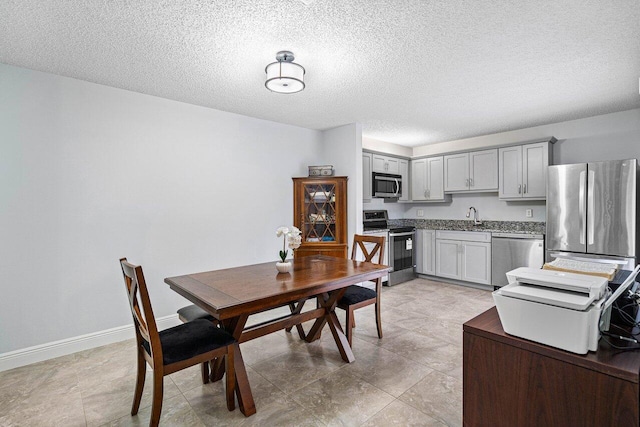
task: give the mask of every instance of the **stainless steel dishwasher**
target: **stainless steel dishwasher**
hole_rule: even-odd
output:
[[[541,268],[544,262],[544,236],[540,234],[508,233],[492,233],[492,252],[491,256],[492,260],[492,268],[491,272],[494,289],[508,284],[506,276],[506,272],[519,267],[524,267]]]

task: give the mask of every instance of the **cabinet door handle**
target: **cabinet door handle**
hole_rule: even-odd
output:
[[[469,185],[469,181],[468,177],[465,181],[465,186],[468,187]]]
[[[430,190],[427,190],[427,197],[430,198]]]
[[[522,186],[523,185],[518,185],[518,194],[521,194]]]
[[[428,197],[428,193],[426,189],[424,191],[424,197],[427,198]]]
[[[524,184],[523,189],[523,194],[526,193],[527,193],[527,184]]]
[[[469,181],[469,186],[472,187],[473,187],[473,178],[470,178]]]

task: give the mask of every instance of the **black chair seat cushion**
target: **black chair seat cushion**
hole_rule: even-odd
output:
[[[227,332],[205,319],[196,319],[196,320],[173,327],[159,332],[160,339],[163,353],[163,364],[166,365],[178,362],[215,349],[229,345],[235,341],[233,337]],[[150,353],[149,343],[144,340],[143,345],[148,353]]]
[[[376,298],[376,291],[371,289],[356,285],[348,286],[342,297],[339,301],[339,305],[351,305],[367,300],[371,299]]]
[[[195,305],[190,305],[177,310],[178,315],[185,319],[188,322],[198,319],[205,319],[211,321],[215,320],[210,314],[203,309]]]

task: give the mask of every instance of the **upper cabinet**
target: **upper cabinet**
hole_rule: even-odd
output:
[[[552,144],[558,141],[553,137],[547,138],[522,142],[518,145],[505,145],[490,149],[466,152],[460,152],[410,160],[406,158],[383,155],[372,152],[363,152],[363,201],[370,202],[373,196],[372,172],[401,175],[402,188],[400,197],[386,200],[405,202],[449,202],[455,193],[497,192],[499,199],[511,201],[524,200],[546,200],[547,167],[552,163]]]
[[[442,156],[412,160],[411,165],[411,201],[423,201],[440,202],[450,200],[451,196],[445,195],[443,179],[444,175],[444,160]]]
[[[407,202],[411,200],[410,185],[410,171],[409,160],[405,158],[386,156],[364,151],[362,154],[363,170],[363,201],[367,203],[372,201],[374,191],[372,179],[372,172],[400,175],[402,184],[400,197],[394,200]]]
[[[372,198],[372,154],[370,153],[363,152],[362,159],[363,165],[362,169],[363,177],[363,202],[370,202]]]
[[[372,159],[372,172],[376,172],[400,175],[400,159],[396,158],[373,154]]]
[[[498,191],[498,149],[486,150],[455,154],[444,156],[444,192],[475,192]]]
[[[402,184],[401,195],[398,200],[401,201],[409,201],[410,197],[409,160],[400,159],[398,160],[399,170],[399,174],[402,178]]]
[[[544,200],[546,196],[546,181],[547,169],[551,161],[551,146],[549,142],[538,143],[499,148],[500,165],[499,172],[499,198],[507,200]]]

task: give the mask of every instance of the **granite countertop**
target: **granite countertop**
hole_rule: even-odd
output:
[[[389,219],[389,225],[394,227],[399,226],[413,226],[417,229],[440,230],[471,231],[511,233],[530,234],[545,234],[546,222],[518,221],[484,221],[479,225],[474,225],[472,220],[439,220],[427,219]]]

